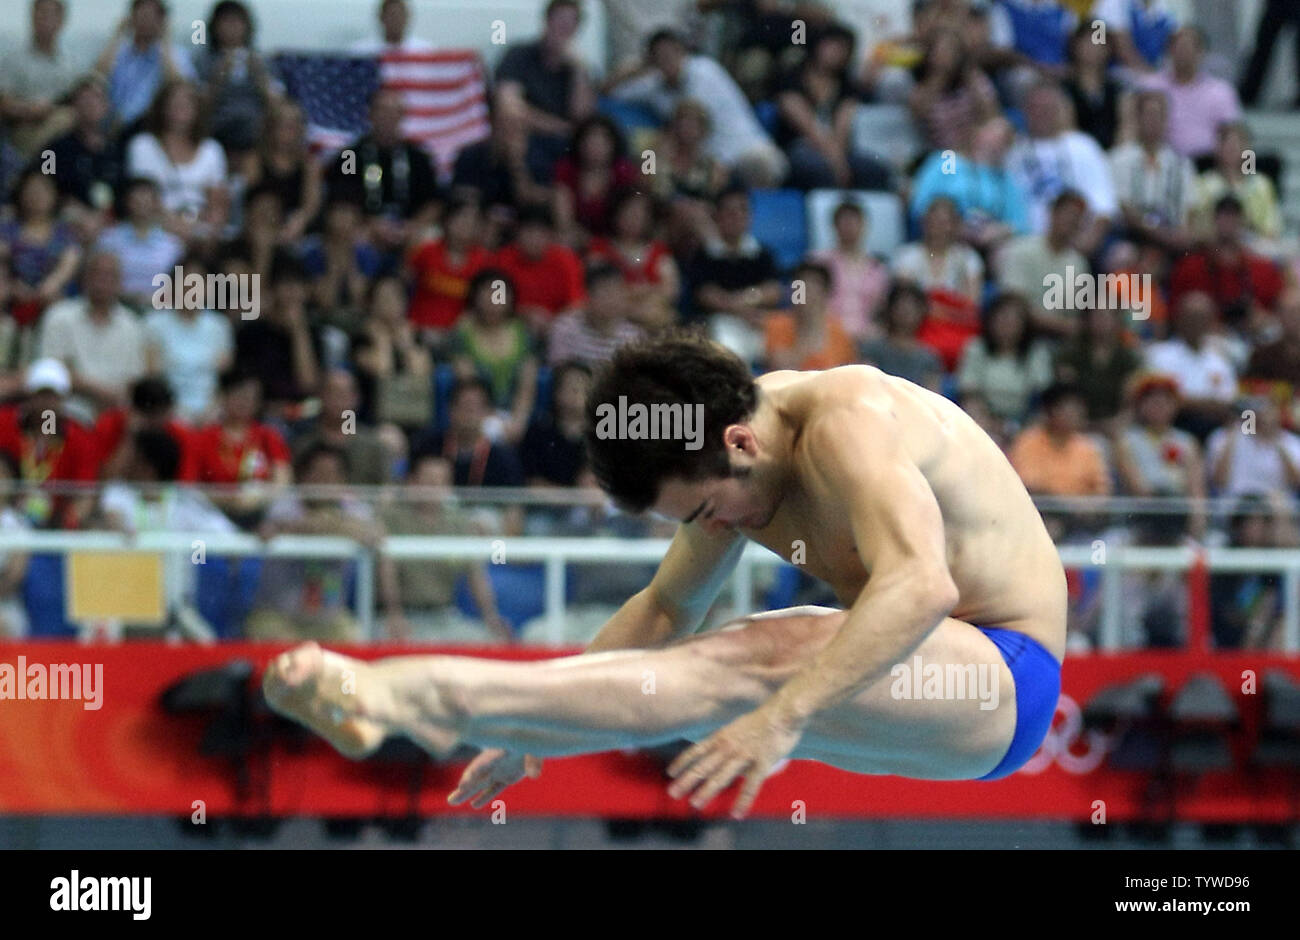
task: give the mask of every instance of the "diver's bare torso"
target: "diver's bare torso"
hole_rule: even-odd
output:
[[[904,448],[926,479],[943,516],[948,567],[960,597],[951,617],[981,626],[996,626],[1029,634],[1060,660],[1065,652],[1066,580],[1056,549],[1019,477],[992,440],[957,405],[929,391],[868,366],[849,366],[823,372],[774,372],[757,380],[763,394],[796,429],[829,404],[857,396],[887,406],[902,430]],[[830,586],[845,607],[853,604],[871,576],[859,559],[843,506],[810,500],[800,483],[800,468],[818,458],[802,447],[796,431],[792,472],[786,492],[773,518],[763,529],[742,529],[743,534],[789,560],[799,555],[804,569]],[[872,434],[872,428],[844,427],[844,434]]]

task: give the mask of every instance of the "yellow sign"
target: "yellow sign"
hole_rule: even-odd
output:
[[[67,619],[75,621],[102,619],[117,619],[131,624],[148,625],[163,625],[166,612],[163,557],[157,553],[112,551],[108,552],[71,552],[67,557]]]

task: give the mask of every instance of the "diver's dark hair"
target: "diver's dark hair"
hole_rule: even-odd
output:
[[[624,509],[639,513],[654,504],[665,481],[674,478],[691,481],[728,476],[731,471],[722,436],[725,428],[754,414],[759,392],[749,368],[740,358],[722,346],[693,331],[673,330],[621,346],[595,377],[587,402],[587,447],[593,471],[600,486]],[[621,397],[629,405],[679,405],[686,409],[703,406],[702,447],[689,451],[681,439],[622,439],[621,435],[602,433],[601,416],[609,414],[602,404],[618,410]]]

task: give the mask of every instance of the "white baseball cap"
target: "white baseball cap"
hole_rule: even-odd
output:
[[[67,395],[71,389],[71,378],[66,365],[60,360],[53,358],[43,358],[35,361],[28,367],[24,385],[26,391],[31,393],[43,390],[51,390],[61,395]]]

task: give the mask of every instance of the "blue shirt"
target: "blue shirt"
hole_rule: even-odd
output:
[[[114,114],[122,124],[130,124],[146,112],[163,82],[164,74],[161,43],[156,43],[139,52],[132,40],[124,39],[118,49],[108,80],[109,96]],[[183,77],[191,81],[197,79],[193,65],[182,47],[172,44],[172,55],[177,69]]]
[[[1048,65],[1064,65],[1068,59],[1068,40],[1076,22],[1074,16],[1060,1],[1035,3],[1028,0],[998,0],[998,5],[1010,22],[1015,49],[1039,64]]]
[[[1026,198],[1019,184],[1004,170],[976,163],[965,156],[954,154],[953,173],[943,173],[944,160],[942,152],[934,152],[921,164],[914,182],[910,211],[913,223],[919,226],[920,219],[931,202],[940,196],[952,198],[965,222],[977,221],[981,217],[1006,224],[1017,234],[1028,234],[1029,226]]]

